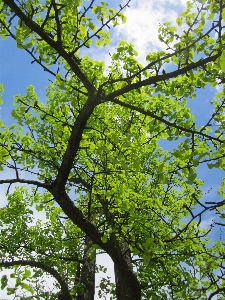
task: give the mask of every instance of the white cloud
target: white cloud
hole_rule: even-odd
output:
[[[137,0],[133,0],[129,8],[127,8],[123,11],[127,18],[127,22],[117,27],[116,34],[118,39],[123,39],[133,44],[134,44],[134,48],[138,51],[140,60],[144,62],[146,54],[161,49],[165,49],[165,45],[158,40],[158,32],[159,24],[168,21],[174,25],[179,12],[184,10],[186,0],[159,0],[155,1],[143,0],[141,1]]]
[[[215,88],[218,93],[223,91],[223,84],[219,84],[219,80],[216,80],[218,84],[215,86]]]
[[[111,25],[111,44],[108,46],[99,48],[92,45],[90,49],[84,49],[82,53],[90,56],[91,58],[105,61],[106,66],[110,65],[111,57],[110,59],[109,53],[114,53],[116,46],[120,40],[124,40],[134,45],[134,49],[138,51],[138,60],[144,64],[146,63],[145,58],[148,53],[166,48],[165,44],[164,44],[158,40],[158,33],[159,25],[167,21],[171,22],[172,25],[175,25],[178,14],[186,8],[186,0],[136,0],[132,0],[129,7],[127,7],[122,11],[127,19],[126,23],[118,26],[113,29]],[[128,1],[123,1],[123,5]]]
[[[216,219],[212,217],[208,217],[208,218],[203,220],[200,224],[201,228],[210,229],[212,224],[214,223],[214,219]]]

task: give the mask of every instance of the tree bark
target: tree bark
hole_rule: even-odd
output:
[[[92,254],[90,258],[91,251],[96,251],[92,249],[92,247],[93,243],[89,237],[86,237],[85,241],[85,245],[86,247],[84,251],[83,262],[83,266],[82,266],[80,283],[82,283],[84,287],[83,291],[82,292],[78,294],[77,300],[94,300],[95,288],[95,265],[96,261],[95,254],[94,252],[94,260]]]
[[[127,270],[120,265],[122,264],[116,263],[114,262],[115,281],[116,285],[116,292],[117,300],[141,300],[141,293],[140,286],[138,282],[138,280],[133,280],[135,279],[135,275],[132,276],[133,269],[132,266],[130,251],[128,246],[126,242],[124,242],[121,246],[121,250],[123,254],[124,259],[129,269]]]

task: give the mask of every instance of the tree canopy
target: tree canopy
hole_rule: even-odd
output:
[[[22,299],[61,299],[94,300],[96,274],[105,268],[96,263],[96,257],[106,252],[114,262],[115,282],[105,276],[100,283],[99,298],[104,300],[107,295],[116,300],[167,299],[222,299],[225,295],[224,239],[220,236],[212,237],[213,227],[224,229],[224,208],[225,178],[221,183],[218,193],[222,200],[205,202],[202,191],[203,182],[198,174],[199,168],[205,164],[211,173],[215,168],[225,170],[225,128],[225,91],[223,85],[225,81],[225,4],[223,0],[188,0],[186,10],[176,19],[176,26],[167,22],[160,25],[158,39],[166,46],[164,50],[146,53],[146,64],[140,63],[137,52],[132,44],[121,40],[110,55],[109,65],[86,54],[85,49],[98,47],[107,50],[111,44],[110,33],[114,28],[127,21],[123,11],[133,4],[131,0],[121,3],[116,10],[105,2],[72,0],[0,0],[0,32],[2,39],[11,38],[15,40],[17,47],[29,53],[32,63],[37,64],[54,79],[47,87],[45,102],[39,99],[33,86],[29,84],[25,95],[18,94],[14,96],[13,124],[7,127],[1,119],[0,150],[1,184],[7,186],[7,205],[0,209],[0,265],[1,271],[10,268],[10,275],[2,272],[1,289]],[[197,125],[188,105],[190,99],[198,100],[197,91],[220,86],[211,102],[212,108],[211,116],[205,124]],[[203,227],[202,220],[207,212],[215,213],[217,218],[208,229]],[[170,141],[169,150],[164,147],[162,141]],[[35,215],[39,212],[45,216],[42,220]],[[10,279],[14,279],[16,285],[10,285]],[[53,286],[47,288],[49,279]]]

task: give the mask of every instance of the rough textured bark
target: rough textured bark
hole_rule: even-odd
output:
[[[131,277],[127,276],[127,270],[125,269],[123,270],[119,264],[115,263],[114,266],[116,289],[117,300],[135,300],[140,299],[140,288],[138,282],[134,282]],[[126,242],[121,245],[121,250],[123,254],[124,259],[126,262],[130,272],[132,272],[132,265],[130,252],[127,244]]]
[[[118,265],[115,264],[114,267],[115,272],[116,292],[117,300],[139,300],[141,299],[140,294],[140,290],[138,285],[137,284],[133,285],[130,280],[130,278],[126,276],[126,272],[121,272],[121,270],[119,270]]]
[[[94,260],[93,257],[93,253],[90,258],[91,251],[96,251],[92,249],[93,242],[89,239],[91,238],[86,237],[85,244],[86,244],[86,248],[84,252],[83,263],[81,274],[80,283],[82,283],[84,287],[84,288],[83,292],[78,294],[77,299],[78,300],[94,300],[95,288],[95,252],[94,255]]]

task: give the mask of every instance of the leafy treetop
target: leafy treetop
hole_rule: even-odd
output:
[[[195,124],[195,117],[187,106],[188,100],[196,97],[196,90],[224,84],[225,68],[224,30],[225,8],[222,0],[198,0],[188,1],[186,11],[178,15],[176,28],[166,21],[159,29],[159,39],[167,46],[167,50],[146,54],[146,64],[142,65],[137,58],[138,53],[130,43],[121,40],[111,56],[111,62],[107,71],[104,62],[95,60],[83,54],[85,48],[106,46],[110,44],[110,29],[126,21],[123,10],[133,4],[130,0],[116,9],[110,8],[106,2],[75,0],[20,1],[0,0],[0,32],[3,39],[10,37],[15,39],[18,48],[27,51],[32,58],[32,63],[36,63],[55,78],[46,90],[46,103],[40,102],[33,86],[28,86],[26,95],[15,95],[12,116],[16,122],[8,128],[1,120],[0,149],[0,166],[3,173],[8,167],[15,177],[2,179],[0,183],[9,185],[7,196],[8,204],[0,210],[1,235],[0,240],[1,268],[14,267],[11,277],[15,279],[15,286],[9,286],[7,274],[1,277],[1,289],[7,288],[8,294],[18,295],[21,289],[29,292],[22,299],[37,297],[44,299],[94,299],[95,274],[105,269],[96,264],[96,256],[104,252],[113,259],[115,270],[115,285],[105,278],[101,281],[99,295],[111,294],[112,299],[124,300],[155,299],[212,299],[214,295],[224,296],[225,290],[223,251],[224,242],[220,239],[213,243],[208,236],[211,229],[202,228],[201,221],[204,213],[215,210],[223,220],[224,201],[204,203],[202,199],[202,189],[203,183],[197,175],[198,166],[208,163],[209,169],[216,168],[224,170],[224,139],[225,109],[224,88],[211,101],[213,109],[211,116],[207,122],[199,127]],[[54,277],[56,289],[47,291],[44,283],[45,273]],[[163,140],[178,141],[171,144],[171,150],[166,150],[158,144]],[[35,220],[33,211],[44,212],[46,221]],[[224,199],[225,179],[219,188],[219,195]],[[10,192],[11,184],[22,184]],[[213,224],[224,227],[223,221]]]

